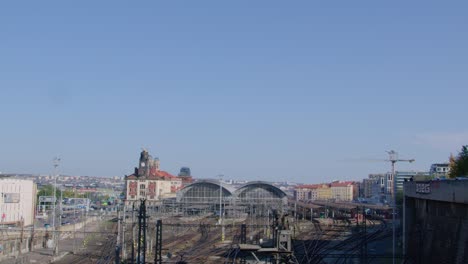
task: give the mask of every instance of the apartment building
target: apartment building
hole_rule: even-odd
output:
[[[327,200],[331,199],[332,195],[330,185],[328,184],[312,184],[308,185],[300,185],[295,188],[294,192],[294,196],[295,200],[300,200],[304,201],[311,200]]]
[[[357,194],[358,186],[354,183],[356,182],[344,181],[336,181],[331,183],[330,187],[332,196],[332,199],[334,199],[337,201],[351,201],[356,198],[357,198]]]

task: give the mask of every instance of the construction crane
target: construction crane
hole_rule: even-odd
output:
[[[389,156],[389,159],[363,159],[343,160],[346,161],[356,161],[379,162],[391,162],[391,180],[390,178],[391,184],[392,212],[392,230],[392,254],[393,264],[395,264],[395,239],[396,235],[395,226],[396,216],[395,218],[396,198],[396,189],[395,166],[396,162],[407,162],[411,163],[415,161],[415,159],[399,159],[397,151],[391,150],[390,151],[386,151]]]

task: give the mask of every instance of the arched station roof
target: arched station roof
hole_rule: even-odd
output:
[[[242,186],[235,191],[235,195],[239,198],[256,198],[261,199],[266,198],[277,199],[281,199],[287,196],[287,194],[277,187],[269,183],[261,181],[254,181],[246,184]]]
[[[199,180],[186,186],[179,191],[178,195],[178,199],[182,200],[183,199],[198,201],[204,201],[218,199],[219,195],[220,185],[218,181],[212,180]],[[223,197],[227,197],[232,196],[233,190],[229,189],[222,185],[223,194],[222,192]]]

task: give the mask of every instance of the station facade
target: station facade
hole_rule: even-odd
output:
[[[176,192],[181,189],[185,185],[191,183],[192,179],[190,175],[175,176],[167,172],[160,169],[160,162],[158,158],[154,158],[145,150],[143,150],[140,155],[138,167],[135,168],[134,173],[125,177],[125,205],[138,205],[141,199],[145,199],[150,206],[160,204],[162,200],[167,198],[176,197]]]

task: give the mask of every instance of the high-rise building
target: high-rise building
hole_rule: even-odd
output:
[[[362,188],[363,193],[362,197],[367,198],[368,198],[372,197],[374,193],[373,192],[374,188],[372,187],[377,186],[378,182],[378,180],[376,179],[363,179]]]
[[[417,171],[397,171],[395,172],[396,176],[395,178],[396,182],[396,191],[398,192],[403,190],[403,184],[405,180],[410,182],[411,178],[420,178],[429,177],[431,173],[427,172]]]
[[[396,174],[395,181],[395,188],[397,192],[402,191],[403,189],[403,184],[404,180],[409,181],[413,178],[414,179],[416,178],[420,180],[430,176],[430,172],[418,171],[396,171],[395,174]],[[391,172],[385,174],[385,184],[384,189],[386,194],[391,195],[393,192],[393,176]]]
[[[385,174],[369,174],[368,179],[364,179],[362,183],[362,197],[367,198],[374,198],[378,201],[378,197],[382,196],[382,194],[385,194],[386,181],[387,175]]]

